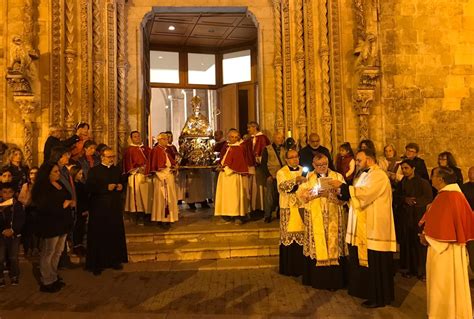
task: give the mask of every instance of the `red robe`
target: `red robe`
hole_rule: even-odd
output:
[[[131,171],[136,169],[147,165],[148,159],[150,152],[150,147],[142,145],[141,146],[131,145],[125,150],[123,157],[123,173],[127,175]]]
[[[255,167],[256,165],[256,160],[255,156],[253,152],[252,145],[252,139],[248,139],[250,140],[247,140],[242,143],[242,147],[244,148],[246,162],[249,167]]]
[[[255,157],[261,157],[264,150],[266,146],[270,145],[271,143],[267,136],[260,132],[255,135],[249,140],[252,144],[253,153]]]
[[[247,162],[245,156],[244,146],[236,144],[233,144],[228,146],[226,153],[222,159],[221,163],[223,167],[227,166],[233,171],[239,174],[248,174],[248,169]]]
[[[176,164],[175,160],[172,157],[166,150],[166,147],[163,147],[159,145],[156,145],[151,151],[148,159],[148,163],[146,171],[148,173],[146,174],[156,172],[166,168],[166,159],[168,156],[168,158],[173,168]]]
[[[227,144],[227,141],[223,140],[215,143],[213,151],[215,152],[222,153],[222,151]]]
[[[228,147],[228,142],[226,141],[224,141],[222,147],[221,147],[219,152],[220,152],[219,158],[222,159],[223,159],[224,156]],[[213,150],[216,152],[217,152],[217,150]]]
[[[453,191],[440,191],[423,217],[419,224],[425,223],[424,231],[426,235],[438,241],[451,242],[455,242],[459,244],[463,244],[470,240],[474,240],[474,213],[471,209],[469,204],[464,196],[461,192]]]

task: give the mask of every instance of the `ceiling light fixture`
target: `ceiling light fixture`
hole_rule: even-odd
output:
[[[163,57],[162,56],[158,56],[158,59],[163,59]]]
[[[170,25],[168,28],[169,31],[174,31],[176,29],[174,25]]]

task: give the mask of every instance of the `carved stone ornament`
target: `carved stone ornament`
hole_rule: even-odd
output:
[[[370,105],[374,99],[375,92],[374,90],[366,89],[368,90],[362,89],[358,89],[354,99],[354,104],[356,111],[358,115],[369,115],[370,113]]]
[[[14,102],[18,105],[22,119],[25,121],[32,121],[38,105],[38,102],[34,95],[23,95],[19,96],[14,96]]]
[[[362,70],[360,77],[359,88],[375,89],[377,85],[380,75],[380,71],[378,67],[367,67]]]
[[[20,96],[30,94],[32,91],[31,86],[29,81],[24,75],[18,74],[11,74],[7,73],[6,78],[8,84],[13,92],[14,97],[15,96]]]

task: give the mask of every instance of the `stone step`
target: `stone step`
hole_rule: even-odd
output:
[[[218,241],[200,241],[196,242],[182,241],[177,241],[171,244],[149,242],[145,243],[127,243],[128,248],[129,262],[140,262],[190,260],[211,260],[247,257],[261,257],[278,256],[279,252],[279,242],[278,238],[263,238],[251,237],[242,239],[238,237],[226,237]]]
[[[226,270],[247,269],[270,268],[278,268],[279,260],[278,256],[271,256],[269,257],[247,257],[227,259],[186,260],[168,261],[141,262],[137,263],[129,263],[124,265],[124,272],[160,272],[177,271],[206,270]]]
[[[141,232],[126,233],[126,239],[128,244],[135,243],[139,243],[172,244],[181,241],[193,242],[214,241],[219,241],[231,238],[244,239],[248,238],[269,239],[279,238],[279,228],[241,228],[243,229],[235,228],[233,229],[214,229],[210,230],[206,229],[202,229],[171,231],[155,231],[148,229]]]

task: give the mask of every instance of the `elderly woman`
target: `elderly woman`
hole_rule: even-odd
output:
[[[38,233],[42,239],[40,258],[40,264],[41,282],[40,291],[44,292],[53,293],[59,291],[64,284],[58,274],[58,265],[60,257],[63,251],[67,234],[72,229],[73,221],[72,208],[75,204],[71,197],[71,195],[60,181],[60,174],[59,165],[46,162],[39,168],[37,179],[32,190],[32,202],[36,205],[38,214]]]
[[[8,154],[7,165],[3,168],[11,172],[12,176],[12,181],[11,181],[14,186],[15,192],[18,193],[21,189],[22,185],[28,181],[28,173],[29,169],[27,165],[24,164],[24,158],[23,153],[20,148],[15,147],[8,150]]]
[[[397,183],[404,177],[400,169],[400,165],[401,161],[397,157],[397,153],[395,148],[393,144],[389,144],[384,147],[384,156],[378,158],[378,163],[379,167],[383,169],[387,174],[391,181],[392,187],[395,187]]]

